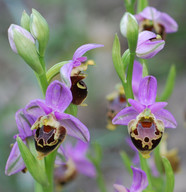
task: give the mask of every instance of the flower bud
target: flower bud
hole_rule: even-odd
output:
[[[161,50],[162,50],[165,44],[165,41],[161,39],[161,36],[149,31],[144,31],[140,33],[139,32],[138,42],[136,50],[136,55],[141,58],[146,59],[152,58],[154,56]]]
[[[43,16],[41,16],[41,14],[37,11],[34,9],[32,9],[31,19],[30,24],[30,30],[35,39],[37,39],[39,44],[39,54],[42,56],[44,56],[45,51],[47,43],[48,43],[49,37],[49,28],[47,23]]]
[[[43,70],[40,63],[39,56],[38,56],[35,44],[35,41],[33,37],[28,31],[21,27],[17,25],[12,24],[9,28],[8,30],[8,34],[9,42],[11,47],[14,52],[19,54],[23,59],[36,73],[40,74],[44,71]]]
[[[120,24],[120,30],[123,36],[127,38],[130,51],[133,52],[135,52],[137,43],[138,35],[138,24],[134,16],[131,14],[127,12],[126,12],[122,18]]]
[[[30,16],[26,13],[25,9],[22,14],[21,21],[21,26],[28,31],[30,31]]]

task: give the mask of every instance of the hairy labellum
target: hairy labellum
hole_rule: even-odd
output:
[[[75,76],[71,76],[71,81],[72,83],[71,90],[73,98],[72,103],[76,105],[79,105],[83,103],[83,102],[86,98],[88,93],[86,84],[81,80],[85,78],[85,76],[83,75],[73,75]]]
[[[47,116],[40,117],[33,126],[36,130],[35,137],[34,135],[36,149],[38,153],[38,158],[42,158],[50,153],[58,147],[64,139],[66,135],[66,130],[64,127],[60,126],[59,122],[56,119],[53,114],[51,114]]]
[[[151,113],[149,109],[145,109],[143,112],[138,115],[136,120],[131,120],[129,123],[128,128],[131,139],[136,148],[140,151],[145,158],[149,158],[149,155],[152,150],[160,143],[162,136],[163,136],[164,126],[163,122],[161,120],[157,120],[153,114]]]

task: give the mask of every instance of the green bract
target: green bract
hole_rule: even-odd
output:
[[[37,160],[33,154],[32,154],[28,148],[23,142],[20,137],[17,137],[16,141],[17,139],[18,146],[27,169],[28,169],[33,178],[42,185],[45,186],[49,185],[48,184],[48,179],[45,171],[43,167],[41,167],[41,166],[38,159]]]
[[[123,16],[120,23],[120,28],[122,35],[126,37],[128,41],[128,45],[131,53],[135,53],[136,48],[137,44],[138,36],[138,24],[134,16],[131,14],[127,12],[123,15]]]
[[[26,13],[25,9],[22,14],[21,21],[21,26],[27,30],[28,31],[30,31],[30,16]]]
[[[43,58],[45,51],[49,38],[49,28],[47,23],[43,16],[37,11],[34,9],[32,9],[32,11],[30,23],[30,30],[35,39],[37,39],[37,40],[39,44],[39,52],[40,56],[42,56]]]

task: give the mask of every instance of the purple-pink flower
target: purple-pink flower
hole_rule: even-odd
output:
[[[144,156],[144,157],[148,158],[150,153],[159,143],[162,137],[164,131],[164,127],[171,128],[176,128],[177,124],[175,119],[169,111],[163,108],[167,105],[167,102],[156,102],[157,86],[157,81],[155,77],[151,76],[147,76],[142,79],[139,85],[139,89],[138,96],[137,100],[129,99],[128,98],[128,102],[132,105],[129,107],[127,107],[120,111],[114,118],[112,122],[114,124],[128,125],[128,130],[133,143],[136,147]]]
[[[55,163],[57,166],[55,170],[55,179],[56,183],[60,183],[63,184],[66,182],[67,182],[75,177],[77,173],[80,173],[86,176],[91,177],[95,177],[96,175],[96,171],[93,165],[89,159],[87,157],[88,147],[89,147],[88,143],[85,143],[79,140],[78,141],[74,147],[70,142],[66,142],[64,147],[61,145],[58,150],[58,155],[56,159]],[[60,157],[64,155],[66,157],[66,161],[64,164],[64,161]]]
[[[133,181],[131,186],[130,189],[127,188],[123,186],[118,184],[114,184],[114,189],[115,187],[116,192],[141,192],[148,186],[148,182],[146,174],[143,170],[133,167],[131,167],[133,172]]]
[[[137,57],[145,59],[148,59],[153,57],[160,51],[164,48],[165,42],[166,41],[162,40],[160,36],[158,37],[155,33],[148,31],[144,31],[139,33],[137,45],[136,52]]]
[[[175,20],[170,16],[167,13],[161,12],[157,10],[153,7],[146,7],[143,11],[136,15],[135,16],[138,22],[140,27],[140,31],[147,30],[151,31],[155,31],[157,34],[161,35],[164,40],[165,33],[172,33],[177,31],[178,30],[178,26]]]
[[[28,137],[34,136],[36,149],[38,152],[38,158],[41,158],[47,155],[59,146],[64,139],[66,134],[81,140],[85,142],[88,142],[90,138],[89,132],[86,126],[79,120],[75,117],[69,114],[66,114],[65,111],[71,102],[72,100],[72,95],[70,89],[60,82],[56,80],[51,83],[48,87],[46,92],[46,96],[45,100],[37,99],[30,102],[24,109],[20,109],[16,114],[16,122],[18,127],[19,133],[19,137],[26,143]],[[5,174],[10,175],[18,172],[25,168],[25,166],[20,154],[17,143],[17,141],[13,146],[9,157],[6,166]]]
[[[93,62],[85,62],[87,61],[87,57],[82,56],[88,51],[95,48],[101,47],[104,45],[94,44],[85,44],[77,49],[74,54],[72,60],[71,59],[68,63],[61,67],[60,73],[61,75],[62,82],[64,82],[71,90],[73,98],[72,101],[73,104],[78,105],[82,104],[83,102],[86,98],[88,93],[86,84],[85,84],[83,80],[86,76],[86,75],[81,72],[87,70],[88,65],[92,65],[95,63]]]

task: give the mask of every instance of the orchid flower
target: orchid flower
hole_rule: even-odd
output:
[[[88,142],[90,138],[89,132],[86,126],[82,123],[75,117],[69,114],[64,113],[64,112],[72,101],[72,97],[70,89],[62,83],[58,81],[53,81],[48,87],[46,92],[46,96],[45,100],[37,99],[30,102],[25,108],[26,112],[34,118],[35,122],[31,128],[32,130],[36,129],[35,139],[37,152],[41,158],[49,153],[53,150],[63,141],[66,134],[76,138],[85,141],[83,142]]]
[[[96,175],[96,171],[93,165],[89,159],[86,157],[89,145],[79,140],[78,141],[75,146],[72,146],[72,144],[68,142],[66,142],[64,147],[60,146],[58,150],[58,154],[59,154],[56,159],[55,163],[57,166],[55,170],[55,179],[58,184],[60,183],[63,184],[76,176],[77,173],[80,173],[89,177],[95,177]],[[61,155],[66,157],[67,160],[64,164],[64,162],[60,157]]]
[[[128,188],[127,190],[127,188],[123,186],[118,184],[114,184],[114,189],[115,187],[116,192],[141,192],[148,186],[148,182],[146,174],[143,170],[133,167],[131,167],[133,172],[133,180],[132,185],[129,190]]]
[[[167,102],[155,102],[157,91],[157,81],[155,77],[151,76],[146,76],[140,81],[138,96],[138,100],[128,99],[128,102],[132,105],[129,107],[127,107],[122,110],[113,118],[112,122],[113,124],[128,125],[128,130],[133,143],[136,147],[142,154],[145,158],[149,158],[150,153],[159,143],[162,137],[164,131],[164,127],[171,128],[176,128],[177,124],[175,119],[169,111],[163,108],[167,105]]]
[[[144,31],[140,33],[139,33],[137,45],[136,52],[137,57],[145,59],[148,59],[154,57],[158,52],[162,50],[165,44],[165,41],[161,39],[161,37],[156,35],[155,33],[148,31]]]
[[[71,59],[68,63],[61,67],[60,73],[61,75],[62,82],[64,82],[71,90],[73,98],[72,101],[73,104],[78,105],[82,104],[83,102],[86,98],[88,93],[86,84],[82,81],[86,76],[86,75],[80,72],[87,70],[88,65],[93,65],[94,63],[95,62],[87,61],[87,57],[83,56],[86,52],[90,50],[96,48],[101,47],[104,45],[96,44],[85,44],[77,49],[74,54],[72,60]]]
[[[143,11],[136,15],[135,16],[138,22],[140,27],[140,31],[146,30],[153,31],[153,28],[157,34],[161,35],[164,40],[165,33],[173,33],[177,31],[178,30],[178,26],[175,20],[170,16],[167,13],[161,12],[157,10],[153,7],[146,7]]]

